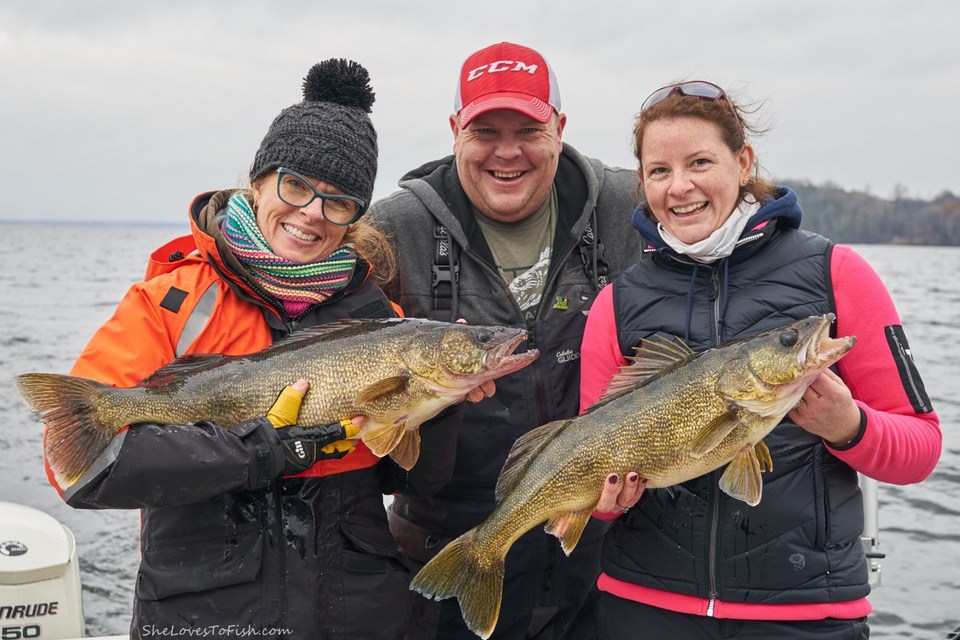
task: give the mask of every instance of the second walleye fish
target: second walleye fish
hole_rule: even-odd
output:
[[[498,620],[506,554],[516,539],[538,524],[546,522],[545,530],[559,538],[568,556],[578,542],[598,500],[607,474],[636,471],[647,480],[647,488],[667,487],[701,476],[729,463],[720,481],[721,490],[754,506],[760,502],[762,484],[760,471],[773,468],[770,453],[762,440],[799,400],[816,377],[854,347],[855,337],[829,338],[833,314],[805,318],[746,340],[694,354],[681,340],[645,339],[633,364],[612,380],[606,395],[582,416],[541,426],[516,440],[497,482],[495,509],[485,521],[450,543],[423,567],[411,583],[411,588],[432,599],[457,597],[467,626],[483,638],[491,636]]]

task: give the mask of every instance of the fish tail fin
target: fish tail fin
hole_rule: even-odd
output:
[[[457,597],[464,620],[469,629],[484,639],[489,638],[497,624],[501,603],[504,575],[504,556],[498,556],[489,562],[480,563],[474,552],[475,528],[451,542],[423,567],[411,582],[410,588],[429,598],[440,600],[450,597]]]
[[[97,404],[98,394],[112,387],[88,379],[64,375],[39,373],[30,373],[17,376],[14,381],[18,391],[28,406],[47,427],[44,442],[46,459],[58,483],[64,487],[72,484],[83,474],[106,447],[115,434],[117,427],[105,421],[100,414]]]

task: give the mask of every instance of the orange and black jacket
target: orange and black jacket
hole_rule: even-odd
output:
[[[141,565],[137,580],[132,637],[175,623],[181,628],[199,628],[228,620],[253,627],[293,629],[296,637],[318,637],[316,630],[334,625],[366,625],[354,609],[345,622],[331,623],[327,605],[368,580],[388,609],[393,598],[402,623],[407,578],[384,516],[383,493],[427,495],[441,488],[451,476],[461,412],[456,406],[421,426],[422,462],[407,473],[388,459],[379,460],[360,441],[355,451],[338,460],[322,461],[298,477],[280,478],[279,439],[265,420],[228,430],[208,421],[190,425],[140,424],[121,431],[90,471],[70,487],[56,487],[71,506],[82,508],[138,508],[142,509]],[[369,266],[360,261],[350,285],[294,322],[284,317],[281,306],[255,287],[224,244],[218,228],[230,191],[202,194],[191,205],[192,235],[176,239],[153,254],[145,280],[134,285],[82,352],[71,373],[122,387],[133,386],[177,357],[205,353],[240,355],[256,352],[295,330],[345,318],[397,316],[397,310],[368,278]],[[350,561],[359,561],[367,575],[350,584]]]

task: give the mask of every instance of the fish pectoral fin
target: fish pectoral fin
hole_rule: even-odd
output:
[[[719,485],[722,490],[730,496],[741,500],[751,506],[755,506],[760,503],[762,491],[761,464],[757,457],[754,446],[748,444],[742,448],[728,465],[720,480]]]
[[[767,446],[762,440],[753,447],[758,458],[761,471],[773,471],[773,461]]]
[[[553,535],[559,539],[565,555],[569,556],[576,546],[592,514],[592,508],[584,511],[574,512],[566,512],[552,518],[545,524],[544,529],[548,534]]]
[[[371,451],[376,455],[381,458],[391,453],[400,443],[405,434],[405,421],[377,429],[365,429],[361,437],[362,440]],[[417,444],[419,451],[419,440]]]
[[[715,448],[739,423],[738,412],[734,409],[730,409],[712,420],[696,434],[691,444],[691,452],[696,457],[700,457]]]
[[[420,438],[418,429],[405,430],[399,442],[389,454],[392,459],[400,466],[407,471],[411,470],[418,460],[420,452]]]
[[[368,386],[361,390],[355,399],[355,405],[360,406],[373,402],[382,397],[397,393],[401,393],[406,390],[410,380],[410,376],[404,375],[399,375],[382,379]]]

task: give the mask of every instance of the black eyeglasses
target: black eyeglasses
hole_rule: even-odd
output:
[[[278,196],[283,202],[298,208],[305,208],[317,198],[321,200],[321,209],[324,219],[337,226],[348,226],[361,217],[367,207],[364,200],[349,195],[329,194],[323,193],[316,189],[307,178],[292,170],[280,166],[278,170],[277,192]]]
[[[723,100],[729,107],[738,124],[741,140],[744,140],[743,126],[736,109],[722,88],[710,82],[697,80],[668,85],[660,88],[649,95],[641,105],[640,113],[659,103],[675,93],[680,93],[686,96],[696,97],[708,100]]]

